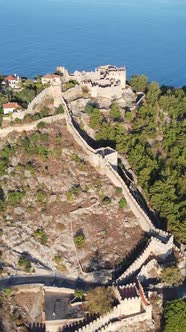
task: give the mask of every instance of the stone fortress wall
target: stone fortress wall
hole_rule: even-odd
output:
[[[146,320],[151,321],[152,317],[152,307],[146,298],[142,287],[139,282],[139,289],[140,297],[138,296],[121,299],[117,287],[121,284],[125,283],[131,277],[142,267],[151,256],[166,258],[171,252],[173,248],[173,236],[155,227],[150,219],[137,202],[127,186],[120,176],[117,171],[117,166],[118,156],[117,152],[109,147],[97,149],[93,149],[80,134],[74,122],[70,106],[67,100],[62,95],[61,102],[64,107],[66,120],[68,129],[76,141],[86,153],[87,159],[99,172],[106,175],[111,181],[115,185],[122,188],[123,194],[128,204],[135,215],[138,219],[142,229],[153,234],[146,248],[129,267],[116,281],[113,285],[114,287],[120,303],[108,314],[100,317],[87,325],[76,330],[78,332],[109,332],[131,324]],[[128,285],[124,286],[125,287],[131,287]]]
[[[140,269],[151,256],[159,258],[164,259],[168,256],[169,256],[172,251],[173,247],[173,236],[171,236],[166,244],[154,237],[151,238],[145,250],[141,253],[139,255],[136,259],[122,275],[116,280],[116,284],[122,284],[126,282],[135,273],[140,270]]]
[[[87,154],[87,158],[92,165],[97,168],[99,172],[106,175],[111,181],[114,185],[122,188],[123,194],[129,206],[137,218],[142,229],[146,232],[153,231],[157,235],[158,235],[160,239],[167,241],[169,237],[168,233],[155,227],[152,222],[148,216],[138,203],[132,194],[130,190],[118,173],[117,168],[117,163],[118,155],[116,151],[110,147],[102,148],[96,150],[89,146],[89,145],[83,138],[75,126],[74,123],[69,103],[62,95],[61,98],[61,102],[63,106],[65,111],[65,115],[68,129],[73,136],[76,141],[82,148]]]
[[[58,107],[60,104],[60,96],[61,90],[59,85],[57,86],[51,85],[50,87],[46,88],[31,101],[28,106],[26,110],[18,113],[19,112],[12,113],[11,115],[11,119],[14,120],[17,118],[21,119],[22,120],[26,114],[33,114],[37,112],[37,108],[36,106],[44,101],[44,99],[50,98],[54,98],[54,107]]]

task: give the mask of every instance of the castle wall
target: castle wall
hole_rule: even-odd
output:
[[[150,319],[150,318],[147,312],[145,312],[135,315],[136,316],[126,318],[121,320],[122,321],[110,322],[108,325],[104,326],[100,329],[99,328],[99,332],[115,332],[121,330],[126,332],[128,331],[128,327],[131,326],[135,327],[135,323],[136,324],[140,322],[149,321]],[[80,332],[79,330],[78,332]]]
[[[112,85],[108,87],[102,87],[98,85],[94,86],[91,86],[90,84],[86,86],[89,88],[91,96],[95,98],[100,97],[112,99],[116,99],[121,97],[122,95],[122,87],[120,85],[116,86]]]
[[[58,107],[59,106],[61,101],[60,98],[61,91],[60,87],[55,86],[51,86],[45,89],[31,101],[26,110],[18,113],[14,113],[11,115],[11,119],[13,120],[17,118],[21,119],[22,120],[26,114],[33,114],[37,112],[37,108],[36,106],[41,103],[44,99],[49,98],[54,98],[54,107]]]
[[[108,332],[112,331],[114,332],[118,330],[120,328],[130,325],[132,325],[139,322],[147,320],[151,320],[152,311],[152,307],[150,305],[148,310],[144,312],[143,313],[139,312],[134,315],[131,314],[131,316],[126,318],[122,317],[122,319],[115,322],[112,322],[112,320],[117,319],[120,317],[120,305],[116,306],[118,307],[114,307],[112,311],[105,315],[99,318],[85,326],[76,330],[78,332],[97,332],[95,331],[104,332]],[[125,302],[129,304],[130,300]],[[132,304],[135,305],[135,302]]]
[[[169,255],[172,250],[173,246],[173,235],[166,244],[163,243],[159,240],[155,238],[151,238],[151,239],[147,247],[141,255],[137,257],[137,258],[122,275],[118,278],[116,282],[119,283],[125,282],[126,280],[142,267],[142,266],[150,256],[155,255],[153,256],[158,257],[160,256],[165,258]]]
[[[83,149],[87,155],[87,160],[103,174],[105,174],[111,181],[115,185],[122,188],[123,194],[129,206],[134,214],[137,218],[142,229],[147,232],[152,231],[157,234],[158,234],[160,238],[164,239],[164,240],[168,238],[168,233],[159,229],[155,228],[150,219],[141,207],[131,193],[128,187],[120,176],[117,171],[113,166],[106,158],[102,158],[101,156],[96,154],[96,150],[90,147],[87,143],[81,136],[78,131],[75,127],[72,120],[71,111],[69,106],[66,100],[61,96],[61,100],[64,107],[68,130],[70,131],[76,141]]]

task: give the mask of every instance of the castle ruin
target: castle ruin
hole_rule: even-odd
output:
[[[121,98],[122,94],[126,87],[126,67],[118,67],[111,65],[104,65],[106,66],[101,66],[95,69],[95,71],[85,72],[87,71],[76,71],[70,75],[64,67],[59,67],[55,69],[63,75],[63,82],[67,82],[71,80],[77,81],[80,86],[88,88],[90,93],[93,98],[99,97],[103,97],[112,99],[117,98]]]

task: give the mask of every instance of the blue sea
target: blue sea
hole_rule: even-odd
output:
[[[71,72],[75,70],[90,70],[101,64],[114,64],[118,66],[126,65],[128,78],[133,74],[139,74],[143,73],[151,80],[157,81],[161,84],[180,86],[186,85],[186,0],[64,0],[0,0],[0,74],[8,74],[8,73],[32,77],[36,75],[54,71],[57,66],[63,65]]]

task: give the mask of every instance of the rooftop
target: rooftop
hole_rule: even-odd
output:
[[[52,79],[55,78],[59,78],[59,76],[54,74],[47,74],[42,77],[44,78]]]
[[[8,75],[7,78],[6,76],[4,80],[7,81],[17,81],[17,78],[11,75]]]
[[[18,103],[14,102],[9,102],[4,104],[3,105],[3,109],[16,108],[21,107]]]

